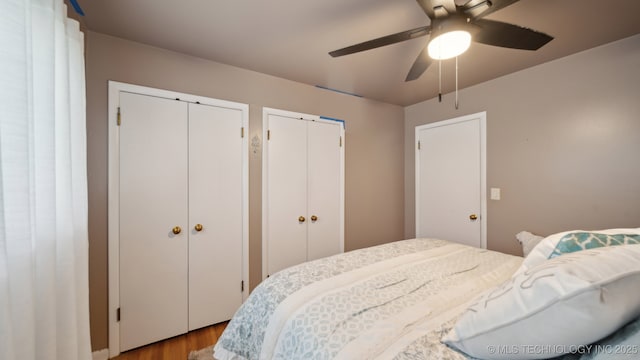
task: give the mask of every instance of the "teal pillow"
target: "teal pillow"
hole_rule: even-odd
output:
[[[573,232],[565,235],[561,238],[548,258],[549,259],[568,253],[589,249],[601,247],[635,244],[640,244],[640,234],[605,234],[590,232]]]

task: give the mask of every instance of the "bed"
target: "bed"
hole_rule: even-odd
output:
[[[506,292],[499,288],[513,282],[514,273],[520,272],[524,258],[436,239],[410,239],[358,250],[298,265],[274,274],[260,284],[233,317],[215,346],[214,357],[219,360],[248,359],[472,359],[474,352],[456,345],[457,338],[445,344],[442,340],[460,325],[461,318],[467,320],[474,305],[479,305],[479,294],[486,294],[493,300],[498,288],[501,296]],[[624,322],[626,333],[619,329],[615,343],[640,340],[635,338],[640,321],[629,322],[640,314],[640,304],[637,308],[627,311]],[[525,354],[513,354],[514,349],[504,347],[491,349],[489,341],[484,346],[497,358],[542,358],[549,354]],[[577,350],[564,358],[579,358]],[[514,332],[513,328],[506,327],[501,331]],[[634,278],[630,280],[640,283],[640,278]],[[458,336],[466,329],[458,329]],[[597,355],[595,351],[589,351],[589,355]],[[636,348],[629,348],[631,355]]]

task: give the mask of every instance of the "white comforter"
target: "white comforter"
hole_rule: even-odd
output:
[[[258,286],[232,319],[216,345],[214,357],[220,360],[241,359],[465,359],[464,355],[448,348],[439,341],[443,332],[448,331],[468,302],[481,292],[509,278],[520,265],[522,258],[434,239],[412,239],[354,251],[292,267],[275,274]]]

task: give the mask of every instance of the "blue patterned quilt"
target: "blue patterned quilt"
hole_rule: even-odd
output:
[[[258,286],[232,319],[216,345],[214,357],[219,360],[248,359],[467,359],[466,355],[456,352],[440,342],[441,335],[450,329],[459,315],[476,294],[509,278],[521,263],[522,258],[434,239],[412,239],[354,251],[291,267],[273,275]]]

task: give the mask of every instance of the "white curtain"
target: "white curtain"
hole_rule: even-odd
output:
[[[86,167],[85,96],[83,37],[77,22],[67,18],[63,0],[1,0],[0,8],[0,359],[12,359],[91,360],[89,326],[88,285],[87,184]]]

